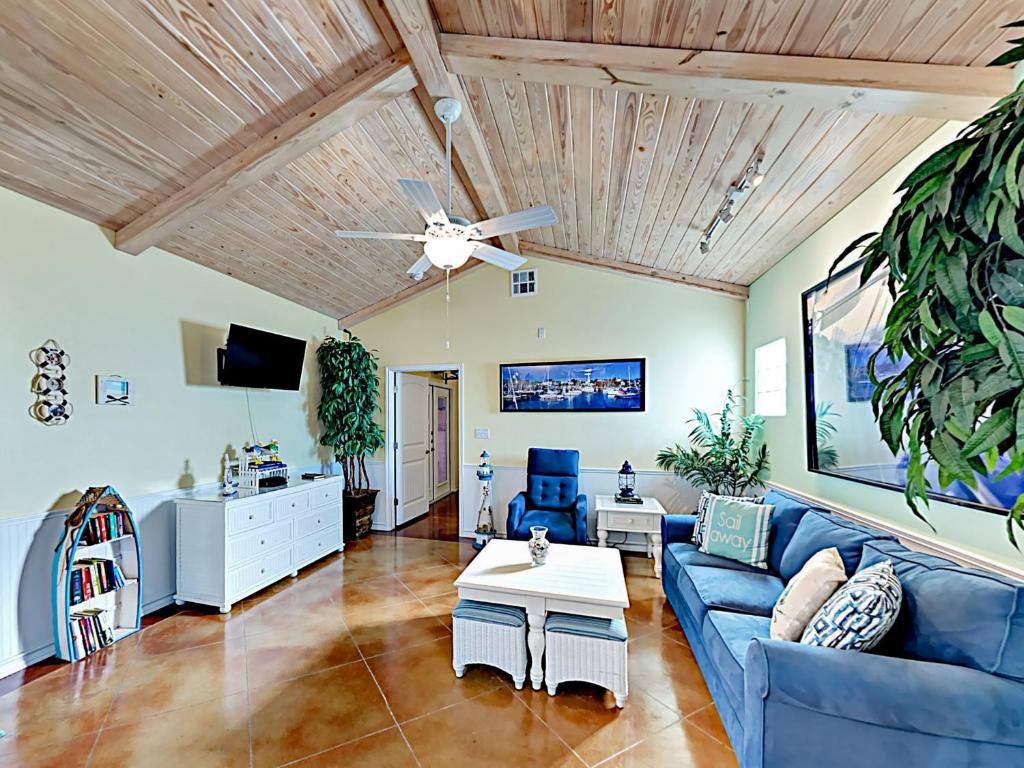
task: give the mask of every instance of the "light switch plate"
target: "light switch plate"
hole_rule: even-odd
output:
[[[537,338],[542,339],[546,338],[546,328],[542,327],[538,327],[537,332]]]
[[[476,428],[474,431],[474,435],[475,439],[480,439],[484,440],[490,438],[490,432],[489,428]]]

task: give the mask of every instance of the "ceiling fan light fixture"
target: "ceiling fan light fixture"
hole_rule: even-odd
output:
[[[423,247],[424,254],[433,265],[441,269],[457,269],[466,263],[476,247],[476,243],[466,240],[450,238],[428,240]]]

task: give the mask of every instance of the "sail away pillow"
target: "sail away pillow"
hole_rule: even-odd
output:
[[[704,537],[707,527],[708,515],[712,501],[717,498],[725,498],[740,501],[749,501],[759,504],[764,501],[764,496],[754,497],[725,496],[717,495],[705,490],[702,494],[697,506],[696,513],[697,518],[692,535],[692,543],[700,547]]]
[[[757,568],[767,569],[769,535],[771,516],[774,506],[717,496],[712,498],[708,509],[706,525],[699,548],[701,552],[728,558]]]

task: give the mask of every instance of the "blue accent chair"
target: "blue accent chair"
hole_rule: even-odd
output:
[[[906,548],[888,534],[859,525],[773,489],[764,502],[775,505],[770,528],[769,569],[761,570],[698,551],[690,541],[695,520],[693,515],[670,515],[663,517],[663,588],[700,667],[742,768],[859,768],[870,766],[991,768],[1024,764],[1024,584]],[[905,591],[896,625],[873,652],[846,651],[769,639],[770,612],[782,589],[816,550],[837,546],[848,574],[890,559]]]
[[[548,540],[558,543],[587,544],[587,500],[585,495],[578,493],[579,451],[573,450],[529,448],[527,471],[527,490],[518,494],[510,501],[506,529],[507,539],[529,540],[531,525],[548,527]]]

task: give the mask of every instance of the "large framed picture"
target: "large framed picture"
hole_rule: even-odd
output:
[[[572,412],[601,412],[644,411],[646,403],[646,362],[644,358],[626,358],[552,362],[506,363],[499,366],[501,412],[555,411]]]
[[[861,261],[802,293],[806,390],[807,460],[808,470],[857,482],[903,491],[906,479],[907,454],[903,451],[894,456],[883,440],[873,414],[871,401],[875,388],[869,372],[869,361],[882,344],[886,319],[892,306],[884,272],[860,286]],[[1020,472],[998,477],[1008,462],[1004,456],[987,476],[978,475],[975,489],[957,480],[945,487],[940,486],[937,466],[929,463],[925,474],[931,488],[931,498],[1004,514],[1024,489],[1024,478]],[[902,373],[909,360],[892,360],[882,352],[874,360],[875,377],[883,379]]]

